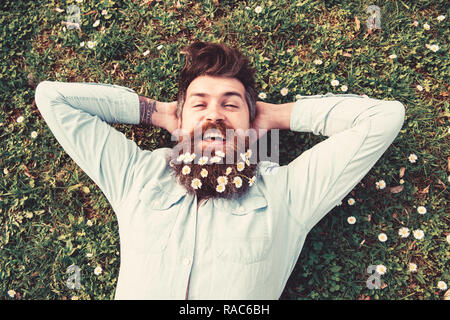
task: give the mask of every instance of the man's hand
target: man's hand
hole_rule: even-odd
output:
[[[273,104],[260,101],[256,101],[256,116],[251,126],[253,129],[257,130],[258,134],[258,139],[268,131],[274,129],[290,129],[290,116],[294,102],[290,103],[280,104]]]
[[[176,101],[170,102],[160,102],[143,96],[139,96],[140,112],[140,125],[150,126],[151,125],[163,128],[167,130],[171,133],[177,128],[178,123],[178,119],[176,115],[177,103]]]

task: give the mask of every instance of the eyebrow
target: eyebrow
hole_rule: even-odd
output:
[[[240,98],[240,99],[244,101],[244,99],[240,93],[235,91],[228,91],[224,93],[223,92],[223,96],[227,97],[232,96],[236,96]],[[204,97],[205,97],[210,95],[206,93],[197,92],[199,93],[193,93],[188,97],[190,98],[195,96]]]

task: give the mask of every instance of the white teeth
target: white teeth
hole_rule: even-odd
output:
[[[224,138],[222,134],[218,131],[213,131],[215,132],[209,132],[205,135],[204,136],[203,138],[204,140],[212,138],[217,138],[217,137],[222,139],[223,140]]]

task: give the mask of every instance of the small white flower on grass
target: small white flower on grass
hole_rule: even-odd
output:
[[[312,62],[317,65],[321,65],[323,63],[321,59],[316,59]]]
[[[218,184],[221,184],[226,185],[228,182],[228,178],[225,176],[219,176],[217,179]]]
[[[376,182],[376,188],[379,189],[384,189],[386,186],[386,184],[384,180],[378,180],[380,181]]]
[[[348,89],[349,88],[345,85],[342,85],[341,87],[341,91],[346,92]]]
[[[102,269],[101,266],[97,266],[94,270],[94,274],[98,276],[99,275],[102,273]]]
[[[376,272],[381,275],[385,274],[387,270],[387,269],[384,265],[380,264],[381,265],[377,265],[376,268]]]
[[[261,91],[258,95],[259,98],[262,99],[266,99],[267,97],[266,93],[262,92]]]
[[[414,21],[413,24],[416,28],[419,24],[419,22],[418,21]]]
[[[409,263],[409,271],[412,272],[417,272],[417,265],[414,263]]]
[[[9,296],[9,297],[14,298],[16,293],[15,290],[8,290],[8,292],[7,292]]]
[[[240,173],[243,169],[244,171],[245,166],[244,162],[240,162],[242,161],[238,162],[237,165],[236,163],[237,169]]]
[[[428,46],[427,48],[434,52],[436,52],[441,48],[436,44],[432,44],[434,45],[428,45]]]
[[[16,120],[16,122],[21,123],[24,121],[24,117],[23,116],[19,116]]]
[[[350,224],[355,224],[356,220],[357,219],[353,216],[351,216],[347,218],[347,222]]]
[[[353,198],[349,198],[348,201],[349,206],[350,205],[354,205],[355,203],[355,199]]]
[[[92,26],[95,28],[95,27],[99,26],[100,22],[100,20],[96,20]]]
[[[195,178],[194,178],[191,183],[191,187],[194,189],[198,189],[201,188],[202,184],[203,183],[199,180],[201,179]]]
[[[102,10],[101,13],[103,15],[105,15],[109,12],[106,10]]]
[[[244,8],[247,10],[251,10],[251,8],[247,6]]]
[[[157,48],[157,50],[161,50],[163,47],[162,43],[161,46],[160,44]]]
[[[399,236],[402,236],[400,237],[405,238],[409,236],[410,232],[408,228],[407,227],[403,227],[401,228],[400,228],[398,232]]]
[[[9,172],[9,171],[6,167],[3,169],[3,172],[6,176]]]
[[[255,183],[256,179],[256,176],[253,176],[253,177],[249,179],[249,186],[251,186]]]
[[[80,47],[84,47],[85,43],[83,40],[81,43],[80,41]]]
[[[417,209],[417,211],[418,213],[423,215],[424,214],[427,212],[426,208],[423,206],[419,206]]]
[[[410,162],[411,163],[415,163],[418,158],[416,154],[413,153],[409,155],[408,159]]]
[[[73,296],[72,295],[71,300],[79,300],[79,297],[77,296]]]
[[[150,50],[145,50],[147,51],[143,52],[143,56],[147,56],[150,52]]]
[[[440,22],[444,20],[446,17],[445,15],[439,15],[436,19]]]
[[[262,12],[262,7],[261,6],[257,6],[254,11],[254,12],[258,14]]]
[[[296,100],[299,100],[303,97],[299,94],[297,94],[295,97]]]
[[[443,291],[447,289],[447,284],[443,281],[439,281],[437,285],[438,288]]]
[[[396,54],[393,54],[389,55],[389,58],[392,59],[396,59],[397,57],[397,55]]]
[[[206,169],[202,169],[200,173],[201,177],[206,178],[208,175],[208,171]]]
[[[400,179],[399,182],[400,184],[404,184],[404,179]]]
[[[90,258],[94,255],[92,253],[86,253],[86,257]]]
[[[220,193],[224,192],[225,188],[225,185],[221,184],[219,184],[218,186],[217,184],[216,191]]]
[[[380,233],[378,236],[378,240],[382,242],[388,241],[387,240],[387,235],[384,233]]]
[[[37,137],[38,135],[39,134],[35,131],[34,130],[31,134],[31,138],[33,138],[33,139]]]
[[[191,168],[189,166],[185,165],[182,169],[182,173],[183,175],[187,175],[191,172]]]
[[[447,244],[448,242],[450,245],[450,235],[449,233],[446,237]]]
[[[416,87],[418,91],[423,91],[423,87],[421,85],[417,85]]]
[[[422,230],[418,229],[413,231],[414,238],[418,239],[419,240],[423,239],[424,235],[424,232]]]
[[[86,225],[88,226],[92,226],[93,224],[91,220],[87,220]]]
[[[281,89],[280,92],[282,96],[286,96],[288,94],[289,90],[285,87]]]
[[[234,176],[233,183],[235,184],[236,188],[240,188],[242,185],[242,178],[241,178],[237,176],[235,178]]]
[[[430,25],[428,23],[424,23],[423,28],[426,30],[430,30]]]
[[[207,156],[203,156],[199,158],[198,163],[200,165],[204,165],[208,163],[208,158]]]
[[[84,1],[82,0],[76,0],[77,3],[82,3]]]
[[[330,82],[333,87],[340,85],[339,84],[339,80],[333,79],[335,80],[333,80]]]
[[[98,41],[88,41],[87,44],[88,48],[92,49],[93,48],[96,46],[97,42]]]

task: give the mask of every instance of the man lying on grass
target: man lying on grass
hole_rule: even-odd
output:
[[[355,187],[394,141],[403,124],[405,109],[401,102],[379,100],[352,94],[332,94],[307,96],[291,103],[275,104],[256,101],[254,71],[248,59],[236,49],[223,44],[196,42],[185,48],[185,64],[179,76],[178,101],[167,103],[140,96],[132,89],[111,84],[42,81],[36,89],[36,103],[45,121],[65,151],[100,188],[116,213],[119,226],[121,260],[115,299],[278,299],[296,263],[308,232]],[[287,165],[279,166],[269,161],[258,161],[257,140],[265,130],[286,129],[330,137],[303,153]],[[162,148],[151,151],[140,149],[136,143],[108,124],[114,122],[162,127],[177,135],[179,143],[173,148]]]

